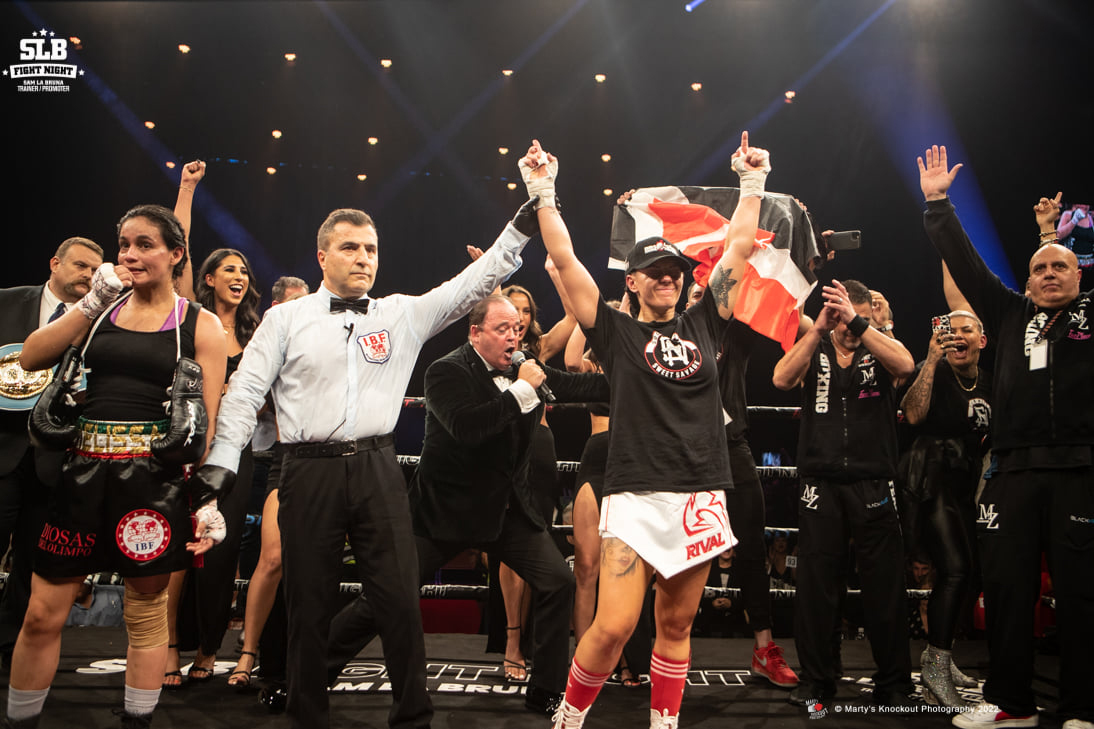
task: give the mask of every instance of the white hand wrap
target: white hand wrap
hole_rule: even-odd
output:
[[[733,169],[738,173],[740,181],[741,198],[752,196],[763,198],[766,177],[771,169],[768,152],[762,151],[762,166],[758,169],[753,170],[748,168],[743,157],[735,157],[732,162]]]
[[[212,499],[200,507],[195,513],[197,520],[206,524],[203,532],[195,535],[199,538],[211,538],[215,544],[220,544],[226,536],[226,523],[224,518],[217,508],[217,499]]]
[[[97,269],[92,279],[91,289],[76,305],[84,316],[93,321],[115,301],[124,289],[124,284],[115,273],[113,264],[105,261]]]
[[[557,175],[558,167],[558,160],[549,162],[545,153],[541,153],[536,166],[532,167],[527,164],[523,158],[518,165],[530,198],[539,195],[539,200],[535,209],[547,207],[553,208],[557,207],[555,197],[555,179]],[[541,176],[532,174],[542,167],[548,171],[546,175]]]

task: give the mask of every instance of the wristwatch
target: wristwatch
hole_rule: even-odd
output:
[[[879,331],[886,332],[894,330],[894,325],[892,321],[878,328]]]

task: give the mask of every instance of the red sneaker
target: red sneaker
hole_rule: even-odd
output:
[[[792,688],[798,685],[799,679],[795,672],[788,666],[783,656],[781,648],[772,641],[765,648],[754,648],[750,672],[756,676],[765,678],[776,686],[783,688]]]

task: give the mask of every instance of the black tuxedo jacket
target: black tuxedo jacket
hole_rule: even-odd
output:
[[[500,535],[507,508],[519,509],[535,524],[544,525],[530,502],[524,482],[527,476],[532,432],[543,415],[544,403],[523,416],[512,393],[499,391],[483,362],[469,342],[430,365],[425,374],[426,423],[421,457],[411,485],[411,502],[416,534],[440,541],[490,542]],[[559,402],[608,402],[609,396],[608,380],[599,374],[574,374],[543,366],[548,384]]]
[[[27,336],[38,328],[42,293],[44,285],[0,289],[0,345],[24,342]],[[0,411],[0,476],[9,474],[22,459],[29,445],[27,430],[28,412]]]

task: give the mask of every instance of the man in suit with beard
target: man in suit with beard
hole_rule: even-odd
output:
[[[92,276],[102,261],[103,249],[88,238],[75,237],[64,240],[50,261],[50,276],[46,284],[0,289],[0,365],[5,372],[0,389],[0,552],[12,541],[12,573],[7,581],[0,607],[0,656],[7,667],[19,632],[29,597],[31,572],[30,557],[43,520],[46,502],[44,481],[49,482],[48,472],[58,475],[62,454],[36,453],[30,444],[27,429],[27,416],[37,397],[28,393],[40,393],[45,381],[32,385],[17,364],[22,343],[30,333],[63,314],[89,291]]]
[[[598,374],[572,374],[541,366],[531,358],[515,369],[511,363],[519,338],[520,317],[512,303],[505,296],[493,295],[479,302],[470,312],[469,342],[430,365],[425,374],[426,423],[422,454],[411,485],[410,499],[422,583],[431,580],[437,569],[467,547],[480,547],[515,570],[533,589],[535,668],[526,696],[527,709],[549,715],[555,710],[565,687],[569,658],[569,628],[575,580],[553,541],[526,488],[531,436],[544,411],[545,383],[560,402],[598,402],[609,400],[607,380]],[[333,682],[342,668],[376,633],[367,601],[360,597],[347,606],[332,623],[328,677]]]

